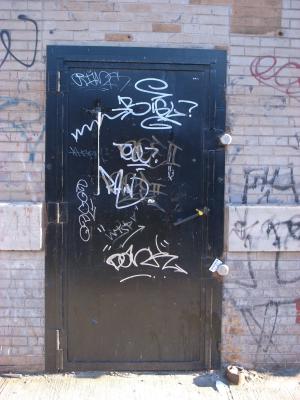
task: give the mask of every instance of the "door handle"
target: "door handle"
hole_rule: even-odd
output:
[[[207,214],[211,211],[210,210],[209,208],[205,206],[203,209],[196,209],[197,214],[200,218],[200,216],[209,215]]]
[[[208,214],[210,210],[208,207],[204,207],[203,209],[195,209],[196,213],[188,217],[180,219],[172,224],[175,226],[177,226],[181,224],[189,221],[195,219],[195,218],[204,216],[208,215]]]

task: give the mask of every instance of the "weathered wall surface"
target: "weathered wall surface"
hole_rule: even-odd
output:
[[[223,362],[239,362],[246,366],[291,365],[300,364],[300,269],[299,254],[300,136],[300,0],[294,0],[200,0],[108,1],[30,0],[8,1],[0,0],[0,90],[0,201],[7,203],[1,210],[2,227],[9,226],[5,210],[11,202],[30,202],[38,206],[44,199],[44,179],[45,53],[47,44],[62,44],[221,48],[228,50],[227,125],[233,137],[233,144],[228,148],[226,166],[226,202],[233,205],[228,233],[230,240],[225,258],[231,269],[224,283],[223,328]],[[42,370],[44,366],[44,253],[38,248],[32,248],[31,243],[40,243],[40,236],[31,241],[26,237],[21,252],[16,232],[15,240],[0,252],[0,369]],[[23,209],[18,220],[23,228],[26,213]],[[277,205],[272,216],[267,209],[271,205]],[[285,205],[294,206],[294,212],[286,212]],[[259,205],[259,218],[254,210],[255,205]],[[262,248],[264,242],[268,242],[268,251]],[[39,235],[39,228],[30,234]]]

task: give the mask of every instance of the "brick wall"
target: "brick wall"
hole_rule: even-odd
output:
[[[282,1],[281,23],[274,35],[261,36],[231,34],[229,48],[230,56],[228,88],[228,123],[233,135],[233,144],[228,150],[226,168],[227,174],[227,203],[250,205],[249,210],[241,208],[232,225],[234,230],[230,240],[237,242],[242,252],[232,252],[227,254],[227,262],[232,268],[224,286],[223,319],[223,360],[230,362],[242,362],[245,366],[300,365],[300,329],[297,306],[300,295],[300,268],[299,255],[292,246],[299,243],[299,234],[293,235],[298,229],[300,174],[299,142],[300,104],[299,90],[288,85],[288,76],[295,76],[299,83],[300,69],[299,39],[300,35],[300,1]],[[249,221],[251,207],[257,204],[268,206],[281,205],[273,215],[262,216],[259,241],[267,240],[274,252],[257,252],[254,245],[254,225],[258,219]],[[286,210],[287,203],[295,206],[293,215],[288,216]]]
[[[230,0],[78,1],[59,0],[43,1],[0,1],[0,8],[2,37],[8,44],[8,35],[11,39],[9,55],[1,43],[0,79],[0,200],[4,202],[31,202],[35,204],[44,200],[44,171],[45,53],[47,44],[184,47],[207,48],[225,48],[228,52],[227,125],[233,136],[233,144],[228,148],[226,164],[226,204],[244,205],[231,222],[234,229],[230,237],[240,244],[240,251],[226,252],[225,257],[232,270],[224,282],[223,329],[223,362],[239,362],[245,366],[294,365],[300,362],[300,330],[299,317],[300,279],[299,254],[292,245],[299,239],[297,220],[300,189],[300,115],[299,111],[300,41],[300,0],[270,0],[252,1]],[[43,251],[17,251],[12,244],[10,251],[0,251],[0,369],[43,370],[43,332],[44,320]],[[262,221],[261,237],[274,242],[274,250],[266,253],[257,251],[252,246],[252,226],[247,223],[248,209],[258,204],[267,206],[282,205],[271,220]],[[284,210],[286,204],[295,205],[295,215],[286,221]],[[277,237],[288,245],[284,248],[278,247]],[[33,20],[17,19],[21,13]],[[296,83],[290,84],[289,76],[294,76]]]
[[[44,260],[42,252],[36,252],[2,251],[0,254],[0,297],[1,301],[0,316],[0,349],[1,353],[0,360],[0,370],[12,370],[16,369],[27,370],[39,370],[43,368],[44,360]]]

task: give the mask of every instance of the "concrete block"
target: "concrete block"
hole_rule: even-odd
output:
[[[300,206],[276,206],[264,205],[242,206],[227,206],[227,233],[225,236],[227,240],[228,251],[239,252],[251,252],[300,251]]]
[[[42,232],[42,203],[27,203],[22,202],[18,203],[0,203],[0,250],[41,250],[43,241]]]

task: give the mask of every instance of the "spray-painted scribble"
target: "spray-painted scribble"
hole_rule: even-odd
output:
[[[69,146],[68,153],[69,154],[77,158],[87,158],[91,160],[97,158],[97,153],[95,150],[79,149],[76,147]]]
[[[41,105],[36,102],[27,99],[5,96],[0,96],[0,111],[9,111],[11,115],[10,119],[6,118],[0,117],[0,133],[8,134],[10,132],[17,132],[28,142],[29,152],[29,161],[34,161],[35,157],[36,148],[43,139],[45,131],[44,120],[43,121],[44,115]]]
[[[96,206],[94,206],[93,200],[87,195],[86,190],[88,187],[88,183],[83,179],[79,179],[76,186],[76,193],[77,197],[80,202],[78,209],[80,213],[78,218],[79,226],[80,226],[79,235],[82,241],[87,242],[91,239],[91,223],[95,221],[96,215]]]
[[[79,136],[83,136],[83,135],[86,131],[91,132],[96,126],[98,130],[98,120],[94,119],[96,120],[92,120],[90,124],[83,124],[80,128],[76,128],[75,130],[76,131],[71,133],[71,136],[73,136],[77,144],[79,137]]]
[[[266,203],[270,203],[270,196],[276,191],[283,192],[290,191],[293,195],[295,203],[299,203],[299,197],[296,186],[293,169],[292,167],[279,167],[274,169],[272,174],[269,167],[263,168],[244,168],[245,182],[243,192],[242,203],[247,205],[249,194],[257,194],[257,204],[262,203],[265,199]]]
[[[31,61],[24,61],[17,57],[12,49],[12,40],[10,31],[6,30],[0,30],[0,40],[5,51],[4,56],[0,62],[0,69],[4,64],[9,56],[23,66],[29,68],[33,66],[35,62],[36,58],[37,51],[38,35],[38,26],[35,20],[30,18],[25,15],[18,15],[18,19],[25,22],[29,22],[33,24],[35,31],[35,40],[34,38],[35,43],[34,48],[32,51]]]
[[[230,164],[233,164],[237,158],[241,153],[244,150],[239,146],[234,146],[231,152],[231,155]]]
[[[103,181],[107,194],[115,196],[115,205],[116,209],[122,209],[134,206],[147,200],[153,200],[153,203],[146,202],[149,205],[159,207],[155,200],[156,197],[162,195],[166,195],[163,191],[164,185],[157,182],[150,182],[149,180],[142,171],[136,171],[125,173],[123,169],[120,169],[110,174],[101,165],[99,168],[100,173],[99,184],[99,191],[96,195],[101,195],[101,183]]]
[[[162,104],[158,103],[158,99],[155,100],[155,107],[151,105],[151,103],[142,102],[133,104],[131,98],[118,96],[119,103],[123,107],[112,109],[112,112],[118,112],[114,115],[110,115],[103,113],[103,117],[113,120],[120,118],[122,120],[129,115],[138,116],[152,115],[144,119],[140,124],[141,128],[158,130],[165,129],[171,129],[175,125],[182,126],[181,122],[177,121],[176,118],[181,117],[187,117],[187,112],[191,113],[192,109],[198,106],[198,103],[182,100],[177,102],[189,104],[189,111],[183,112],[178,112],[174,107],[173,101],[168,107],[166,100],[160,99]],[[76,131],[69,134],[74,137],[75,141],[78,142],[79,136],[83,136],[86,131],[91,132],[99,122],[95,119],[88,124],[84,124],[79,128],[74,129]]]
[[[106,117],[111,120],[119,119],[122,120],[129,116],[144,117],[139,126],[145,129],[170,129],[175,125],[180,126],[183,124],[177,120],[188,116],[191,117],[193,109],[198,107],[198,103],[194,101],[181,99],[177,101],[176,107],[183,106],[181,111],[178,111],[175,107],[174,101],[172,101],[173,94],[164,92],[168,87],[168,83],[160,79],[152,78],[146,78],[140,80],[135,83],[135,88],[138,92],[142,92],[151,97],[150,97],[149,101],[135,102],[131,97],[125,96],[118,96],[118,103],[120,107],[112,109],[113,116],[106,114]]]
[[[131,80],[128,76],[125,76],[117,72],[99,71],[101,72],[93,71],[88,71],[83,73],[79,72],[74,73],[70,76],[74,84],[79,87],[90,88],[96,88],[102,91],[106,91],[111,90],[115,88],[122,92],[127,85],[128,85]]]
[[[152,164],[156,164],[158,161],[156,157],[159,151],[156,147],[147,146],[143,147],[141,141],[135,142],[137,141],[132,141],[124,143],[113,143],[113,146],[116,146],[119,150],[121,159],[131,162],[126,164],[129,167],[137,167],[145,169],[146,168],[151,168]]]
[[[299,101],[300,99],[300,63],[294,61],[290,61],[285,63],[280,66],[279,62],[277,58],[273,56],[257,56],[252,62],[250,66],[250,70],[252,75],[256,80],[265,85],[269,86],[286,95],[294,98]]]
[[[300,215],[296,215],[291,218],[287,220],[279,220],[275,218],[271,218],[266,220],[262,225],[262,231],[265,232],[268,238],[271,237],[273,238],[273,246],[280,250],[288,250],[288,245],[290,240],[295,240],[300,242]]]
[[[300,251],[300,215],[296,213],[294,206],[285,207],[284,214],[280,206],[276,207],[244,206],[229,207],[229,243],[228,247],[229,251],[267,251],[271,252],[280,251]]]
[[[296,132],[294,135],[294,143],[296,144],[292,144],[291,142],[291,147],[296,150],[299,150],[300,148],[300,132]]]
[[[256,346],[254,365],[257,365],[261,357],[272,362],[276,362],[276,353],[280,354],[280,350],[274,339],[274,335],[276,335],[276,331],[279,313],[281,309],[282,316],[286,316],[286,307],[292,307],[295,311],[295,305],[297,310],[297,304],[299,304],[300,299],[295,298],[291,295],[289,299],[280,300],[271,298],[266,301],[261,301],[261,291],[259,275],[260,269],[254,268],[249,251],[247,264],[248,268],[248,277],[246,274],[244,281],[237,280],[231,284],[231,288],[225,288],[225,296],[241,314]],[[277,285],[284,285],[296,283],[300,280],[300,276],[292,278],[288,280],[283,280],[280,278],[279,265],[280,252],[278,251],[275,258],[274,265],[274,279],[270,283],[270,287],[274,288],[274,293]],[[247,289],[247,305],[238,302],[235,295],[235,291],[238,287]],[[295,321],[297,324],[297,315]]]
[[[122,169],[110,175],[102,166],[99,167],[100,175],[100,180],[103,179],[107,193],[115,196],[115,207],[119,209],[131,207],[143,201],[147,196],[149,192],[150,188],[148,181],[144,179],[141,176],[134,172],[132,173],[124,174],[124,170]]]
[[[271,112],[275,110],[284,110],[287,106],[287,98],[283,96],[271,96],[264,100],[263,106],[266,112],[264,115],[266,116],[270,114],[268,113]]]
[[[280,258],[282,253],[278,250],[276,253],[274,264],[274,268],[275,272],[276,280],[279,285],[285,285],[294,283],[300,281],[300,274],[297,275],[295,274],[289,278],[284,277],[287,275],[284,272],[284,263],[280,262]]]
[[[178,260],[179,256],[170,254],[161,247],[166,247],[169,243],[165,240],[158,244],[158,235],[155,235],[155,250],[152,250],[150,246],[135,250],[135,245],[131,244],[128,249],[122,252],[112,254],[106,259],[106,263],[114,268],[118,272],[122,269],[129,269],[131,270],[135,268],[148,267],[157,268],[163,271],[169,269],[180,273],[187,274],[189,273],[174,262]]]
[[[111,246],[106,245],[103,250],[109,249],[113,246],[120,243],[120,239],[123,239],[123,241],[120,245],[121,248],[134,236],[138,233],[143,231],[146,227],[142,225],[137,224],[136,212],[134,212],[132,216],[130,216],[128,220],[122,220],[121,222],[117,222],[112,228],[106,228],[102,225],[98,226],[97,229],[100,233],[104,233],[105,237],[111,242]]]
[[[291,287],[291,295],[284,299],[279,299],[270,295],[266,301],[262,300],[262,291],[265,295],[265,287],[261,282],[260,275],[262,271],[261,261],[256,260],[255,252],[259,250],[257,243],[259,242],[263,249],[267,250],[266,240],[271,239],[270,260],[273,275],[268,275],[268,284],[276,294],[276,287],[295,284],[300,280],[300,274],[289,272],[290,276],[286,275],[286,262],[280,261],[282,248],[288,248],[291,241],[300,242],[300,216],[295,215],[290,218],[280,220],[274,217],[261,219],[255,208],[250,215],[250,208],[241,207],[241,213],[237,213],[237,219],[233,224],[232,232],[236,236],[230,242],[240,240],[243,247],[247,249],[246,274],[243,274],[243,279],[235,279],[225,290],[225,296],[240,313],[256,345],[254,360],[254,365],[258,365],[263,357],[263,362],[269,361],[273,363],[276,362],[276,353],[280,353],[274,338],[276,334],[277,324],[279,316],[285,316],[286,307],[297,307],[299,300],[293,297],[293,287]],[[246,298],[239,301],[236,297],[236,291],[239,287],[247,291]]]
[[[251,248],[252,246],[252,237],[251,232],[258,223],[259,225],[259,221],[254,221],[250,226],[248,223],[248,214],[249,210],[247,209],[246,209],[243,216],[239,215],[239,211],[238,210],[238,215],[239,219],[234,223],[234,227],[232,228],[232,232],[234,232],[239,239],[243,242],[243,246],[246,248]]]
[[[102,225],[97,228],[99,232],[104,233],[107,238],[112,242],[113,242],[119,239],[133,230],[137,222],[136,212],[134,211],[132,215],[126,220],[122,220],[122,221],[116,223],[113,227],[109,228],[106,228]]]
[[[275,336],[278,322],[278,318],[286,315],[287,310],[291,307],[295,308],[300,299],[274,300],[263,301],[254,305],[245,306],[238,303],[229,289],[225,289],[225,297],[227,297],[232,305],[240,312],[247,328],[256,346],[254,357],[254,367],[266,362],[277,363],[276,355],[281,353],[279,346],[276,342]],[[253,288],[253,296],[255,297],[256,292]]]
[[[142,277],[150,278],[154,277],[152,275],[148,274],[137,274],[135,275],[129,276],[120,280],[120,283],[122,283],[129,280]]]
[[[151,138],[143,138],[139,140],[132,140],[125,143],[112,143],[120,150],[120,157],[127,162],[127,166],[142,169],[156,169],[167,165],[168,179],[173,180],[175,173],[175,167],[180,167],[180,164],[176,160],[176,155],[178,151],[182,151],[182,148],[175,144],[175,143],[169,140],[167,145],[165,145],[154,136]]]

